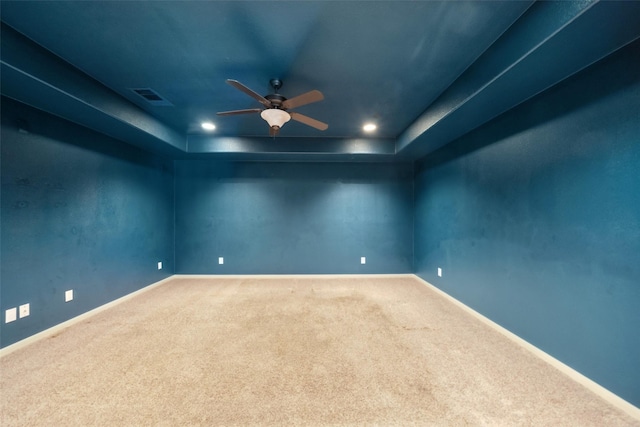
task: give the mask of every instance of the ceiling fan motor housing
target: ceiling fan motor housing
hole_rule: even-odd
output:
[[[278,94],[270,94],[265,96],[265,98],[271,102],[271,106],[274,108],[281,108],[282,103],[288,98],[285,98],[285,97]]]

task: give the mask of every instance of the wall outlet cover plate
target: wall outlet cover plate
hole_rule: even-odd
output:
[[[30,304],[28,303],[19,306],[19,318],[23,318],[29,316],[30,314]]]
[[[15,321],[17,318],[17,308],[14,307],[14,308],[7,309],[5,312],[5,323],[9,323]]]

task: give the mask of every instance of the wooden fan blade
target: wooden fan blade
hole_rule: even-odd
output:
[[[315,128],[322,131],[328,129],[328,125],[315,119],[309,117],[296,112],[289,112],[292,119],[299,122]]]
[[[254,113],[258,113],[262,111],[262,109],[257,108],[255,109],[233,110],[234,111],[217,112],[216,114],[221,116],[232,115],[237,115]]]
[[[285,100],[282,104],[283,109],[292,109],[304,105],[320,101],[324,99],[323,94],[317,90],[313,90],[298,96]]]
[[[231,79],[227,79],[226,82],[230,85],[243,92],[255,99],[262,104],[271,109],[271,102],[262,96],[247,87],[238,81]]]

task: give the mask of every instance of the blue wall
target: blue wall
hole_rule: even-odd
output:
[[[173,266],[173,161],[156,157],[125,144],[3,98],[2,103],[1,237],[0,306],[2,313],[0,344],[5,346],[171,275]],[[5,309],[31,303],[31,315],[11,323],[4,323]],[[74,289],[75,300],[69,303],[64,303],[64,291]],[[164,269],[158,272],[157,261],[163,261]]]
[[[538,347],[640,407],[640,59],[639,41],[430,156],[416,169],[415,266],[417,274]],[[443,268],[443,277],[437,277],[437,267]]]
[[[413,243],[413,169],[411,164],[313,163],[219,163],[203,160],[176,161],[176,272],[196,274],[303,274],[358,273],[412,273]],[[224,257],[224,265],[218,265],[218,256]],[[366,265],[360,264],[360,256],[366,256]]]

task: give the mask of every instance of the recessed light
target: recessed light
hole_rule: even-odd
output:
[[[376,130],[377,128],[377,126],[373,123],[367,123],[363,126],[363,130],[366,132],[372,132]]]
[[[211,131],[216,129],[216,127],[213,123],[209,122],[204,122],[202,123],[201,124],[202,128],[208,131]]]

